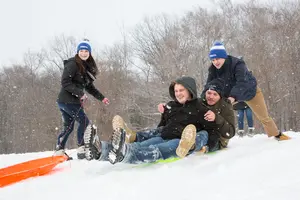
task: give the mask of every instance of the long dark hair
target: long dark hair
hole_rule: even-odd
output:
[[[95,77],[99,72],[99,71],[97,67],[96,63],[93,57],[92,56],[91,54],[88,59],[86,61],[90,68],[90,73],[92,73]],[[80,57],[79,57],[77,53],[75,56],[75,61],[80,70],[81,73],[84,73],[85,72],[85,68],[83,64],[83,62]]]

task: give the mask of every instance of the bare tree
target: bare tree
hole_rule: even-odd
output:
[[[108,107],[91,97],[90,102],[85,108],[91,121],[97,125],[104,139],[108,139],[112,130],[111,125],[111,120],[114,115],[119,114],[123,116],[128,125],[137,130],[147,127],[154,127],[160,119],[160,115],[156,109],[157,103],[170,101],[168,88],[171,81],[181,76],[188,75],[196,78],[201,92],[207,76],[207,70],[210,64],[208,56],[209,49],[215,40],[220,40],[224,42],[229,54],[243,56],[249,69],[254,73],[263,92],[270,112],[281,129],[287,130],[292,129],[297,131],[300,127],[300,105],[299,78],[300,70],[298,62],[300,58],[300,23],[300,1],[283,2],[276,4],[261,4],[256,1],[234,5],[231,0],[220,0],[215,3],[214,11],[199,7],[187,13],[182,18],[173,18],[163,15],[152,18],[146,18],[128,34],[123,33],[123,39],[111,46],[106,48],[95,56],[100,72],[95,82],[96,87],[107,97],[112,101]],[[48,49],[44,48],[39,52],[27,52],[24,56],[24,64],[4,68],[0,73],[0,88],[3,95],[0,101],[0,153],[20,152],[50,150],[54,148],[61,121],[59,111],[56,105],[56,100],[60,87],[60,78],[63,67],[63,60],[75,55],[76,43],[75,37],[71,36],[59,35],[52,40]],[[76,146],[75,136],[73,136],[67,146],[71,148]]]
[[[55,68],[62,72],[63,70],[63,60],[65,60],[69,58],[74,56],[76,53],[76,44],[77,46],[76,38],[72,36],[67,36],[63,34],[62,35],[54,37],[54,39],[50,42],[50,46],[49,50],[45,50],[45,48],[43,51],[45,55],[45,60],[47,60],[47,68]]]

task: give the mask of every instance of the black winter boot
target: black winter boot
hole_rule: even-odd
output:
[[[87,160],[91,160],[95,159],[97,160],[100,158],[101,154],[101,143],[99,138],[97,134],[97,127],[94,125],[88,125],[84,134],[85,155],[85,157]]]
[[[112,142],[111,140],[112,145],[112,149],[109,152],[109,157],[108,159],[111,164],[116,164],[114,163],[120,162],[123,160],[126,150],[125,140],[126,134],[125,130],[121,128],[118,128],[114,130],[112,137]]]

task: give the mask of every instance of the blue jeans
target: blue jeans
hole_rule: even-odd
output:
[[[204,130],[202,130],[198,132],[197,131],[196,136],[195,149],[192,151],[200,151],[202,147],[206,145],[208,141],[208,132]]]
[[[198,131],[196,137],[196,141],[195,146],[196,146],[193,152],[200,151],[203,146],[207,145],[208,139],[208,132],[204,130],[203,130],[199,132]],[[210,147],[209,152],[211,152],[216,151],[220,149],[219,146],[219,142],[215,142],[217,143],[212,147]]]
[[[161,131],[163,127],[158,127],[160,128],[146,130],[144,131],[140,131],[136,133],[136,138],[135,142],[142,142],[149,139],[154,137],[161,136]]]
[[[171,157],[175,157],[176,155],[176,150],[178,146],[180,139],[164,140],[160,137],[154,137],[149,139],[142,142],[136,142],[128,144],[126,144],[126,154],[122,162],[126,163],[135,164],[145,162],[153,162],[160,159],[165,159]],[[99,159],[99,160],[103,161],[107,161],[108,159],[109,152],[112,148],[111,142],[101,141],[101,155]]]
[[[165,140],[159,136],[155,137],[153,137],[149,139],[142,142],[137,142],[129,144],[126,145],[126,153],[124,158],[122,162],[126,163],[135,164],[145,162],[154,162],[157,160],[162,159],[166,159],[172,157],[176,157],[176,150],[179,144],[180,139]]]
[[[89,123],[89,120],[80,104],[73,104],[57,103],[62,115],[63,127],[63,131],[59,134],[57,143],[61,148],[65,148],[65,146],[69,136],[73,130],[75,121],[77,121],[79,125],[78,124],[77,135],[77,140],[78,146],[80,146],[84,144],[83,138],[85,130]]]
[[[127,145],[126,155],[125,156],[123,162],[128,163],[135,163],[133,164],[144,162],[153,162],[160,159],[166,159],[172,157],[177,157],[176,150],[179,144],[180,139],[165,140],[159,136],[155,136],[155,133],[159,133],[156,128],[152,133],[152,138],[141,142],[137,142]],[[188,153],[190,154],[195,151],[199,151],[203,146],[207,144],[208,140],[208,132],[203,130],[196,133],[196,137],[195,148]],[[141,132],[138,134],[143,135]]]
[[[237,111],[238,113],[238,129],[240,130],[244,130],[244,113],[246,113],[247,123],[248,121],[248,127],[253,127],[253,119],[252,110],[250,108],[246,108],[246,109],[239,110]]]
[[[150,132],[154,134],[148,134],[149,138],[140,142],[135,142],[130,144],[126,144],[126,153],[124,158],[122,162],[126,163],[135,164],[145,162],[154,162],[160,159],[166,159],[172,157],[177,157],[176,150],[179,145],[180,139],[165,140],[159,136],[155,136],[158,133],[157,129],[147,131],[143,132],[139,132],[140,138],[138,139],[144,139],[143,135],[145,135]],[[197,133],[196,138],[195,149],[189,153],[191,153],[195,151],[199,151],[203,146],[207,144],[208,139],[208,135],[207,131],[201,131]],[[99,160],[107,160],[109,151],[112,148],[110,143],[102,141],[102,149],[101,156]]]
[[[144,131],[137,132],[136,139],[137,140],[133,143],[130,144],[139,143],[140,145],[140,147],[147,147],[153,144],[159,143],[162,139],[160,136],[159,138],[160,134],[161,128],[156,128],[158,129],[152,129]],[[99,160],[104,161],[108,161],[108,156],[109,152],[112,148],[111,142],[101,141],[101,155],[99,159]],[[152,139],[152,138],[156,138],[157,139]]]

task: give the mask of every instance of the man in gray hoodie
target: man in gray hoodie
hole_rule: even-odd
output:
[[[203,131],[207,132],[216,131],[223,125],[222,123],[218,124],[214,121],[205,120],[204,114],[209,110],[197,97],[196,83],[194,79],[190,77],[182,77],[171,83],[169,90],[170,96],[173,100],[167,103],[160,122],[157,129],[137,133],[133,143],[125,143],[126,133],[126,129],[122,123],[119,127],[115,125],[111,143],[103,141],[94,143],[96,134],[89,130],[85,135],[85,147],[90,150],[86,156],[89,159],[108,160],[113,164],[119,162],[130,163],[153,162],[160,159],[165,159],[178,156],[184,157],[195,144],[195,133]],[[206,144],[208,139],[207,134],[202,134],[207,137],[202,138],[202,147]],[[149,136],[149,132],[151,131],[156,133]],[[181,150],[177,148],[181,146]],[[148,133],[148,138],[145,137]]]

